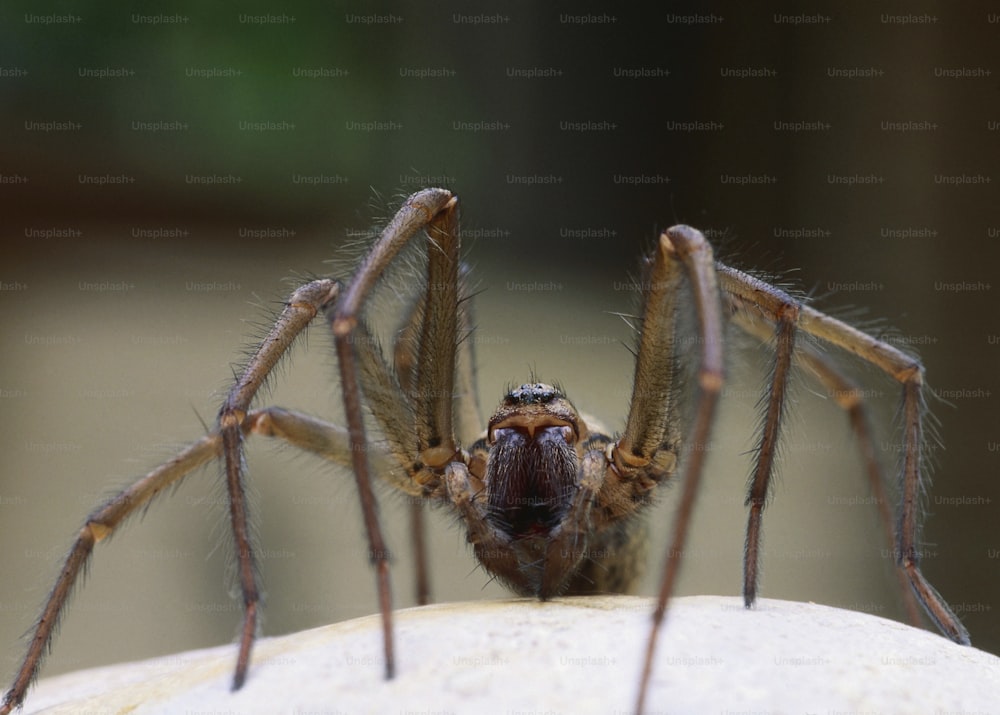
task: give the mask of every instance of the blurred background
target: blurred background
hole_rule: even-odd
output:
[[[923,356],[939,424],[924,538],[926,574],[959,613],[979,647],[999,652],[1000,539],[997,535],[1000,361],[1000,219],[995,178],[1000,137],[1000,17],[988,3],[808,4],[694,4],[648,12],[606,3],[582,9],[524,2],[485,7],[408,3],[165,4],[134,11],[94,2],[8,3],[0,15],[0,661],[10,674],[24,651],[17,639],[28,629],[84,516],[98,501],[172,455],[211,424],[234,369],[296,282],[337,270],[408,192],[441,184],[461,196],[467,258],[475,270],[478,379],[485,419],[510,382],[560,380],[580,409],[621,430],[631,385],[630,329],[615,313],[635,311],[638,259],[673,222],[691,223],[711,236],[720,259],[798,287],[822,309],[853,318]],[[96,551],[86,586],[73,599],[44,674],[228,642],[236,634],[241,612],[226,576],[228,526],[218,469],[198,472]],[[831,400],[802,374],[796,382],[780,471],[765,522],[763,596],[821,602],[900,619],[895,578],[846,420]],[[264,632],[278,634],[375,612],[374,587],[351,475],[285,448],[255,441],[248,454],[267,599]],[[767,352],[737,344],[680,587],[681,593],[740,593],[745,482]],[[338,419],[334,363],[325,329],[317,323],[261,400]],[[450,514],[432,513],[432,577],[437,601],[505,597],[477,566]],[[890,468],[898,452],[896,385],[873,371],[851,364],[870,398],[880,457]],[[382,511],[395,555],[394,598],[399,607],[414,603],[406,515],[399,500],[383,492]],[[642,592],[653,593],[675,501],[668,488],[653,523],[653,556]],[[401,317],[389,307],[378,319],[390,331]]]

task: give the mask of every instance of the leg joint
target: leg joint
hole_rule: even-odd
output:
[[[101,541],[112,533],[113,527],[94,521],[88,521],[81,530],[79,537],[80,540],[94,544]]]

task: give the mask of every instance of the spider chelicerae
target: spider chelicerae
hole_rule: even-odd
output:
[[[353,469],[377,582],[387,678],[395,672],[388,552],[380,527],[371,482],[372,473],[410,496],[447,506],[462,519],[475,555],[485,569],[519,594],[545,599],[565,594],[628,592],[638,576],[645,531],[641,517],[659,484],[678,478],[682,490],[638,687],[637,710],[642,711],[659,627],[676,579],[724,377],[724,326],[727,322],[771,345],[774,355],[749,491],[743,591],[748,608],[756,599],[761,528],[793,359],[833,394],[846,412],[862,449],[913,618],[918,604],[944,635],[959,643],[970,643],[966,629],[920,571],[918,548],[923,437],[923,367],[917,359],[876,338],[813,309],[776,287],[717,262],[702,233],[683,225],[666,230],[644,264],[632,398],[623,430],[614,437],[583,417],[559,387],[535,381],[509,390],[481,433],[475,391],[467,274],[461,264],[457,198],[445,189],[426,189],[409,196],[347,282],[316,279],[296,289],[231,389],[209,434],[103,503],[84,522],[31,635],[27,654],[0,709],[3,715],[20,706],[48,648],[65,602],[95,545],[159,493],[209,461],[223,460],[244,614],[232,687],[244,684],[258,627],[259,591],[245,497],[244,441],[252,434],[274,437]],[[251,408],[256,393],[299,334],[321,313],[333,334],[347,427],[278,407]],[[898,381],[902,392],[901,502],[895,522],[889,512],[860,393],[831,357],[838,350],[853,354]],[[362,316],[368,298],[397,255],[420,234],[426,235],[426,276],[403,321],[389,361]],[[679,312],[694,304],[695,340],[680,340]],[[683,381],[688,407],[681,409],[679,364],[692,362],[693,377]],[[370,412],[384,439],[371,442],[366,435],[365,411]]]

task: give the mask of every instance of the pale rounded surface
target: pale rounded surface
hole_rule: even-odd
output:
[[[379,619],[373,616],[258,642],[246,686],[235,694],[228,690],[237,649],[227,646],[65,675],[43,681],[29,696],[25,713],[63,714],[306,713],[632,713],[652,603],[650,599],[618,596],[561,599],[551,602],[517,600],[435,605],[396,612],[397,678],[383,681]],[[937,635],[874,616],[817,605],[762,599],[755,610],[745,610],[738,598],[707,596],[673,599],[660,637],[648,713],[992,713],[1000,711],[1000,658],[973,648],[958,646]]]

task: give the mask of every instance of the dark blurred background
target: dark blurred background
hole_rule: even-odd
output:
[[[664,227],[683,221],[706,230],[723,260],[760,269],[814,296],[815,304],[889,333],[897,345],[918,349],[927,369],[939,437],[925,533],[925,572],[961,615],[978,647],[1000,652],[997,514],[1000,233],[996,178],[1000,137],[1000,16],[989,3],[670,4],[654,13],[615,5],[358,3],[216,4],[172,2],[134,11],[94,2],[9,3],[0,12],[0,654],[8,674],[75,530],[97,500],[164,460],[212,421],[232,369],[297,279],[334,270],[329,263],[391,213],[400,196],[427,185],[444,185],[461,195],[468,256],[479,286],[475,340],[484,417],[510,381],[561,380],[578,406],[620,430],[631,381],[630,330],[614,313],[634,311],[637,261]],[[46,674],[229,641],[240,619],[226,573],[228,528],[217,469],[193,477],[97,551],[88,584],[72,602]],[[772,506],[766,520],[763,596],[817,601],[895,618],[902,616],[891,566],[846,421],[823,391],[800,375]],[[254,443],[249,456],[267,599],[265,633],[282,633],[376,611],[374,590],[350,475],[275,445]],[[765,356],[736,348],[680,591],[738,595],[744,526],[743,491]],[[321,325],[282,369],[266,400],[338,419],[334,363]],[[504,596],[475,565],[449,514],[432,515],[434,596],[440,600]],[[897,387],[873,371],[852,367],[871,398],[882,460],[895,460]],[[395,603],[413,604],[405,511],[386,493],[382,509],[395,550]],[[669,492],[654,521],[654,558],[643,592],[652,592],[674,502]],[[381,322],[391,330],[399,316],[387,310]]]

